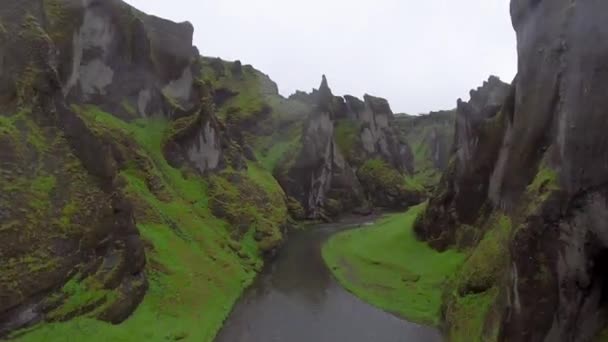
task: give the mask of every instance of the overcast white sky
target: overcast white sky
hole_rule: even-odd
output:
[[[468,90],[477,86],[491,74],[499,76],[503,81],[510,82],[516,73],[516,45],[509,15],[509,0],[239,0],[125,0],[147,13],[178,21],[191,21],[195,28],[194,43],[203,55],[220,57],[229,60],[240,60],[268,74],[278,84],[281,93],[287,97],[297,89],[309,91],[320,84],[321,74],[326,74],[332,91],[338,95],[351,94],[359,97],[366,93],[388,98],[395,112],[419,113],[455,107],[456,98],[468,99]]]

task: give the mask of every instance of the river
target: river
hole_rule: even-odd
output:
[[[289,240],[273,261],[269,263],[238,302],[217,337],[215,342],[419,342],[441,342],[442,338],[438,330],[408,322],[374,307],[360,300],[345,290],[333,277],[325,265],[321,255],[322,244],[333,234],[365,223],[344,222],[339,224],[329,224],[317,226],[291,234]]]

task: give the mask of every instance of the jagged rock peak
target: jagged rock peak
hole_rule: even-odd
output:
[[[332,111],[332,105],[334,102],[334,96],[328,84],[327,78],[324,74],[322,77],[322,81],[319,88],[318,92],[318,96],[317,107],[321,112],[328,112]],[[313,93],[314,96],[314,90]]]
[[[331,92],[331,90],[330,90],[326,76],[327,75],[322,75],[322,81],[319,88],[319,91],[323,91],[327,90]]]

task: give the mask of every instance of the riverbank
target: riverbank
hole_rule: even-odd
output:
[[[254,282],[245,292],[234,308],[215,341],[222,342],[278,341],[301,342],[326,342],[343,341],[356,342],[383,341],[402,342],[412,341],[429,342],[442,342],[441,335],[437,329],[414,324],[398,318],[359,299],[347,291],[340,285],[327,268],[321,254],[321,249],[325,241],[334,234],[370,224],[373,217],[357,220],[312,226],[305,230],[294,232],[272,262],[268,263]]]
[[[445,281],[461,265],[465,258],[464,254],[453,250],[442,253],[437,252],[415,238],[413,227],[416,217],[425,207],[421,205],[412,208],[406,213],[389,215],[368,227],[339,233],[328,240],[323,247],[323,258],[333,274],[346,289],[371,304],[413,322],[429,325],[437,325],[439,321],[442,291]]]

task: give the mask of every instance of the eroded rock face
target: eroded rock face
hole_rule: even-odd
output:
[[[435,188],[439,181],[441,174],[447,169],[454,140],[456,110],[448,110],[444,111],[432,112],[428,114],[416,115],[399,114],[395,116],[394,124],[402,144],[407,145],[411,151],[411,155],[406,157],[408,168],[408,172],[421,179],[422,185],[429,189]]]
[[[437,248],[444,249],[448,246],[466,241],[457,241],[457,230],[460,225],[473,225],[479,217],[482,206],[486,202],[490,180],[490,176],[498,155],[502,141],[502,126],[503,119],[502,105],[509,94],[510,86],[492,76],[483,86],[470,92],[471,98],[469,102],[459,100],[456,115],[454,144],[452,152],[453,158],[445,173],[438,189],[431,199],[423,220],[417,227],[417,232]]]
[[[279,181],[288,194],[298,200],[304,207],[307,217],[318,218],[339,214],[365,204],[363,192],[353,169],[345,160],[334,139],[334,116],[336,105],[339,101],[332,93],[324,76],[319,90],[309,96],[318,99],[316,106],[305,122],[302,134],[302,145],[296,156],[284,166],[287,170],[279,173]],[[303,96],[303,102],[310,101]]]
[[[405,175],[412,165],[412,154],[408,145],[400,141],[398,136],[391,124],[394,118],[388,102],[384,99],[366,95],[363,101],[352,96],[338,97],[333,95],[324,76],[321,86],[310,94],[300,92],[291,96],[288,100],[306,104],[314,104],[302,130],[301,146],[291,158],[285,158],[276,175],[287,194],[301,202],[309,218],[316,218],[334,216],[347,212],[368,213],[372,205],[400,209],[420,201],[421,196],[416,190],[408,189],[405,185]],[[392,182],[377,182],[378,175],[385,176],[385,172],[391,175],[383,178]],[[358,173],[362,169],[367,171],[365,175]],[[366,179],[362,184],[361,177]]]
[[[407,144],[399,141],[395,130],[390,125],[394,119],[393,113],[387,100],[369,95],[365,95],[363,101],[351,96],[345,96],[345,100],[347,109],[347,117],[358,120],[361,125],[361,129],[359,133],[362,150],[360,153],[366,156],[360,156],[364,159],[379,157],[387,162],[401,172],[412,171],[413,162],[411,150]]]
[[[145,259],[143,245],[133,219],[132,208],[120,189],[117,176],[119,166],[111,142],[93,132],[65,101],[61,81],[57,72],[60,54],[48,31],[48,14],[40,1],[7,1],[0,10],[0,17],[5,34],[0,41],[0,49],[3,53],[0,81],[3,124],[0,133],[2,144],[8,155],[1,158],[2,172],[0,207],[2,226],[0,256],[4,261],[0,267],[0,334],[43,320],[62,320],[97,309],[96,317],[114,323],[124,320],[142,300],[147,287],[144,271]],[[114,300],[104,296],[79,312],[55,310],[67,297],[59,290],[69,279],[87,286],[98,286],[100,291],[117,294]],[[93,62],[83,70],[83,79],[87,79],[92,73],[99,72],[94,81],[85,85],[84,90],[103,91],[112,75],[97,63]]]
[[[509,245],[509,271],[493,281],[501,293],[493,301],[483,329],[484,336],[497,335],[499,340],[516,341],[590,341],[606,324],[606,280],[605,276],[606,234],[606,185],[608,142],[604,139],[606,128],[606,79],[602,70],[606,68],[608,47],[608,30],[601,14],[608,10],[608,3],[592,1],[511,1],[511,13],[518,40],[519,72],[512,89],[494,119],[487,119],[502,101],[498,98],[459,104],[459,119],[457,125],[456,161],[444,176],[441,187],[431,201],[427,212],[417,226],[417,231],[439,249],[459,241],[455,238],[473,225],[479,230],[473,232],[472,243],[482,227],[488,229],[486,218],[501,213],[509,216],[513,224]],[[475,120],[482,120],[483,124],[475,129]],[[479,109],[487,106],[488,112]]]
[[[175,132],[167,139],[165,151],[182,158],[176,162],[189,164],[203,173],[220,167],[223,159],[221,131],[203,98],[211,96],[197,80],[200,71],[198,51],[192,46],[192,27],[189,23],[177,24],[144,14],[117,0],[102,1],[48,0],[8,1],[0,6],[0,149],[1,176],[0,189],[0,257],[3,261],[0,266],[0,336],[10,331],[44,320],[50,321],[65,320],[85,314],[113,323],[125,320],[142,300],[147,288],[144,247],[134,220],[132,205],[123,192],[124,186],[120,173],[126,169],[129,159],[141,164],[151,163],[138,157],[137,152],[127,137],[110,133],[96,124],[95,110],[83,110],[92,104],[127,121],[154,116],[175,121]],[[70,299],[70,291],[93,291],[100,297],[68,310],[62,305]],[[154,188],[154,180],[150,179],[149,187]]]

